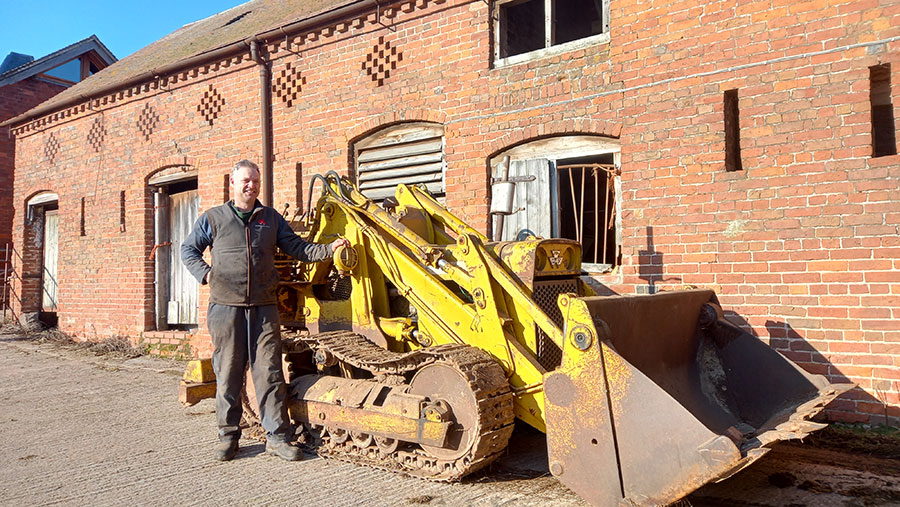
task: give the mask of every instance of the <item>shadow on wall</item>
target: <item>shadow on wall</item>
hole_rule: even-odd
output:
[[[842,373],[839,367],[833,364],[788,323],[768,319],[765,324],[769,337],[769,346],[795,363],[809,373],[824,375],[831,383],[852,383],[853,381]],[[900,407],[892,406],[870,394],[858,386],[839,397],[827,406],[825,413],[829,420],[843,422],[857,422],[900,427]],[[724,312],[727,320],[758,338],[758,334],[744,318],[735,312],[729,310]],[[886,385],[873,385],[876,392],[887,391],[891,389],[890,381],[881,381]]]
[[[768,346],[789,359],[809,373],[823,375],[832,383],[848,383],[853,382],[840,371],[839,367],[833,364],[817,350],[798,332],[787,323],[769,319],[765,324],[769,338]],[[825,412],[827,418],[834,421],[882,424],[889,426],[900,426],[900,407],[890,405],[857,386],[839,397],[830,404]],[[646,285],[638,285],[636,292],[646,294],[654,294],[659,292],[659,284],[672,281],[680,282],[680,278],[664,279],[664,260],[663,253],[655,250],[653,226],[647,226],[647,248],[638,251],[638,278],[646,282]],[[746,320],[735,312],[727,310],[724,317],[733,324],[741,328],[756,338],[761,337]],[[604,296],[613,295],[617,293],[587,276],[587,281],[597,293]],[[877,393],[893,390],[890,381],[876,381],[872,388]]]
[[[652,226],[647,226],[647,249],[638,251],[638,267],[639,279],[646,281],[646,285],[637,286],[637,293],[653,294],[657,293],[658,289],[656,284],[663,281],[663,254],[655,250]]]
[[[663,257],[663,253],[655,250],[653,226],[647,226],[646,230],[647,234],[647,248],[638,251],[638,278],[645,281],[647,284],[637,285],[635,290],[637,294],[656,294],[659,290],[657,283],[673,281],[678,283],[682,279],[677,277],[669,279],[663,278],[663,270],[664,266]],[[603,296],[618,295],[618,293],[590,277],[586,277],[586,281],[599,295]]]

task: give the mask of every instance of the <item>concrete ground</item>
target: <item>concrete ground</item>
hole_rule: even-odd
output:
[[[127,360],[89,355],[85,352],[0,336],[0,505],[305,505],[352,506],[452,505],[457,506],[543,505],[564,506],[584,504],[550,476],[534,477],[546,472],[526,468],[483,474],[456,484],[433,483],[324,459],[307,453],[303,462],[287,462],[265,454],[263,444],[245,438],[234,461],[222,463],[212,459],[216,436],[213,401],[209,399],[185,410],[177,401],[177,386],[184,364],[146,357]]]
[[[177,402],[177,386],[184,364],[146,356],[132,359],[93,355],[89,352],[0,334],[0,505],[327,505],[401,506],[406,505],[475,506],[572,506],[585,504],[548,474],[542,435],[519,431],[513,436],[508,454],[486,471],[474,474],[459,484],[433,483],[306,455],[305,461],[289,463],[263,453],[263,443],[245,439],[235,460],[223,464],[212,459],[216,441],[213,400],[206,400],[186,410]],[[900,505],[900,465],[895,461],[834,452],[794,443],[777,445],[766,457],[731,479],[699,489],[678,506],[779,506],[786,505],[845,506]]]

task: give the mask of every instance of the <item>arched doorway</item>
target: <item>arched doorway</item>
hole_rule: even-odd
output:
[[[50,327],[55,327],[57,323],[57,311],[59,304],[59,272],[58,268],[59,248],[59,216],[58,195],[53,192],[46,191],[37,194],[28,200],[26,220],[31,224],[34,243],[41,249],[38,257],[40,261],[40,293],[38,311],[41,322]]]
[[[199,322],[199,284],[181,262],[180,253],[181,246],[199,215],[199,200],[197,170],[190,166],[176,166],[160,170],[149,178],[148,182],[154,197],[154,240],[153,256],[155,271],[156,300],[155,311],[156,329],[161,331],[170,329],[187,330],[197,327]]]

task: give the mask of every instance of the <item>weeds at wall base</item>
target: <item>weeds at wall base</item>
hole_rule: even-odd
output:
[[[190,343],[176,344],[143,343],[142,347],[144,354],[179,360],[187,360],[194,359],[191,348]]]
[[[73,337],[54,328],[42,330],[29,329],[16,323],[7,322],[0,325],[0,332],[5,334],[16,335],[27,341],[50,344],[70,350],[80,350],[99,356],[106,356],[130,359],[142,356],[148,353],[147,347],[135,346],[127,337],[115,336],[98,341],[76,341]]]

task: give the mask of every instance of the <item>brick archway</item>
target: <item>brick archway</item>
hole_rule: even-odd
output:
[[[178,156],[168,156],[160,159],[153,165],[154,169],[147,173],[144,178],[145,182],[149,181],[152,177],[168,169],[175,167],[188,167],[197,168],[196,164],[186,156],[176,155]]]
[[[617,139],[621,136],[622,124],[606,120],[585,118],[576,119],[558,120],[543,122],[538,118],[533,125],[512,131],[494,140],[489,147],[487,158],[489,160],[498,154],[513,147],[542,138],[572,135],[595,135]]]
[[[441,111],[419,108],[414,109],[401,109],[384,113],[367,118],[346,132],[343,140],[345,148],[357,140],[381,128],[399,123],[412,122],[428,122],[446,125],[447,119],[446,114]]]
[[[56,191],[44,188],[30,193],[22,203],[22,235],[17,247],[18,253],[13,250],[11,269],[17,273],[14,280],[11,280],[10,291],[15,295],[12,299],[14,313],[19,315],[32,314],[36,317],[42,306],[42,298],[45,213],[58,209],[60,197]]]

